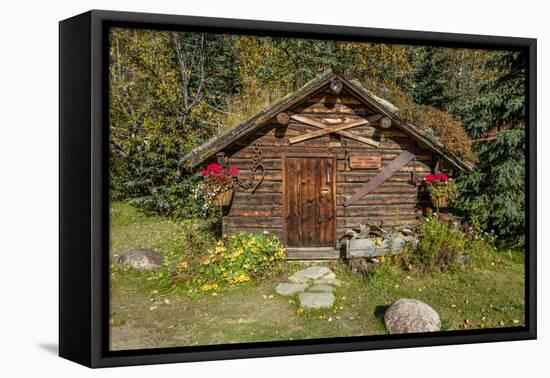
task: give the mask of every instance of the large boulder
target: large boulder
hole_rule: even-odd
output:
[[[123,252],[119,255],[116,260],[117,265],[122,266],[126,266],[131,267],[138,270],[149,270],[162,267],[163,263],[163,255],[157,251],[146,249],[134,249]]]
[[[387,329],[390,334],[427,332],[433,332],[440,331],[441,327],[441,323],[440,318],[436,311],[428,305],[418,300],[412,299],[398,299],[387,309],[384,315],[384,321]]]

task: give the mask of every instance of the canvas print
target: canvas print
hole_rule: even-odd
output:
[[[110,312],[110,350],[124,350],[364,336],[503,328],[525,326],[525,57],[521,52],[447,47],[123,28],[111,28],[109,35]]]

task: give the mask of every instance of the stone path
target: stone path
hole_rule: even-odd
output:
[[[303,309],[313,309],[330,308],[333,306],[335,299],[333,292],[337,286],[343,284],[329,268],[321,266],[312,266],[294,273],[288,279],[289,283],[279,283],[275,289],[276,293],[283,296],[292,296],[298,294],[300,305]]]

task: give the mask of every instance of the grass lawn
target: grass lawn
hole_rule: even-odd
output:
[[[180,289],[158,284],[167,281],[161,272],[139,272],[129,269],[121,269],[111,265],[111,301],[110,318],[112,350],[249,342],[382,334],[386,332],[382,318],[384,308],[399,298],[413,298],[426,302],[440,314],[443,330],[523,326],[524,322],[524,273],[523,254],[518,252],[502,252],[495,256],[486,268],[474,268],[432,276],[413,271],[407,272],[390,266],[384,267],[367,276],[352,274],[342,262],[325,262],[344,283],[335,293],[337,299],[333,310],[301,312],[294,298],[281,297],[274,293],[274,287],[294,271],[303,268],[304,264],[287,262],[284,273],[261,282],[250,282],[240,287],[203,295],[189,295]],[[197,261],[204,252],[200,248],[200,227],[193,224],[177,224],[166,218],[146,215],[123,203],[113,203],[111,209],[111,259],[125,250],[136,248],[151,248],[163,253],[181,253],[190,261]]]

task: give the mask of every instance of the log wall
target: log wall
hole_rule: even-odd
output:
[[[285,222],[283,218],[283,153],[331,154],[336,157],[337,166],[336,181],[336,239],[340,238],[350,228],[358,228],[360,224],[373,223],[385,228],[414,223],[426,204],[419,196],[416,186],[410,182],[412,173],[422,178],[433,170],[433,156],[430,150],[418,146],[415,159],[408,163],[393,176],[364,198],[347,207],[343,206],[344,201],[363,186],[411,144],[417,143],[406,134],[393,126],[388,129],[382,129],[375,123],[346,130],[378,141],[380,146],[374,147],[342,136],[326,135],[294,144],[289,143],[288,138],[320,129],[291,121],[286,125],[281,125],[274,121],[235,143],[225,150],[229,165],[235,165],[240,169],[243,180],[249,178],[255,146],[260,147],[264,166],[266,170],[264,179],[254,193],[239,188],[236,192],[232,204],[224,218],[223,227],[226,235],[243,231],[252,232],[268,230],[285,240]],[[286,113],[307,115],[309,117],[338,119],[345,115],[366,117],[374,115],[373,111],[343,90],[340,96],[334,96],[324,90],[306,100]],[[381,168],[377,170],[350,169],[348,161],[349,154],[366,152],[381,158]]]

